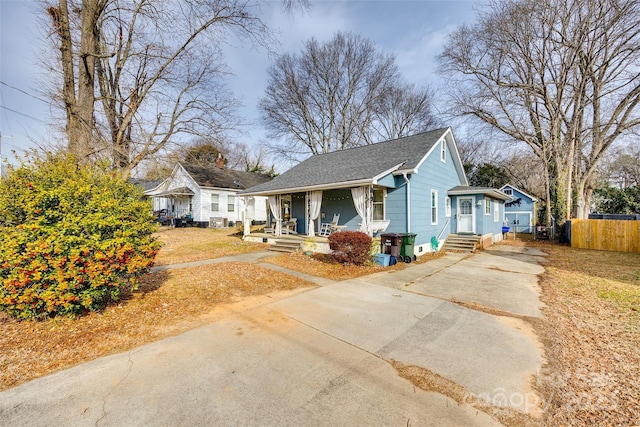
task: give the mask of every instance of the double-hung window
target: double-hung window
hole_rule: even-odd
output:
[[[485,207],[485,215],[491,215],[491,201],[490,199],[485,197],[484,201]]]
[[[228,195],[227,198],[227,211],[230,212],[234,212],[235,210],[235,196],[233,195]]]
[[[374,188],[373,199],[373,220],[384,220],[384,188]]]
[[[211,212],[219,212],[219,194],[214,194],[211,194]]]
[[[438,208],[437,204],[438,194],[437,190],[431,190],[431,224],[433,225],[437,225],[438,221]]]

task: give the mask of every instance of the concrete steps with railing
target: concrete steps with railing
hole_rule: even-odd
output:
[[[443,246],[443,250],[448,251],[462,252],[466,252],[470,253],[475,251],[479,246],[481,236],[470,234],[449,234]]]

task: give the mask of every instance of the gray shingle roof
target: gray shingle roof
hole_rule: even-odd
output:
[[[165,180],[148,180],[131,178],[129,181],[135,185],[141,188],[145,191],[150,190],[155,188],[163,182]]]
[[[335,184],[365,180],[370,180],[384,172],[401,165],[400,169],[412,169],[416,168],[433,146],[444,134],[448,128],[442,128],[402,138],[319,155],[314,155],[275,178],[271,181],[248,189],[242,194],[254,194],[317,186],[328,186]]]
[[[215,165],[206,168],[204,167],[181,163],[182,166],[196,182],[201,187],[209,187],[220,188],[239,189],[243,190],[257,185],[265,183],[271,180],[269,176],[262,174],[235,170]]]

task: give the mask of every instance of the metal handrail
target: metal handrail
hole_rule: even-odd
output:
[[[437,238],[439,241],[442,235],[449,223],[451,218],[449,217],[446,222],[438,236]]]

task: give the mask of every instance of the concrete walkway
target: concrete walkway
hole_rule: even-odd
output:
[[[464,386],[467,391],[499,406],[509,406],[525,412],[536,412],[537,398],[530,384],[542,361],[542,353],[527,321],[527,316],[539,316],[540,304],[534,282],[544,255],[508,246],[500,246],[475,255],[451,254],[425,264],[411,264],[405,269],[341,282],[321,281],[323,286],[249,309],[228,306],[218,322],[123,353],[106,357],[0,392],[0,425],[303,425],[393,425],[484,426],[500,424],[489,415],[437,393],[424,392],[398,376],[390,360],[422,367]],[[265,254],[256,253],[231,258],[235,261],[259,262]]]
[[[335,282],[332,280],[307,274],[292,270],[273,264],[262,262],[265,258],[281,255],[281,253],[266,251],[258,251],[237,255],[197,261],[176,264],[157,266],[151,268],[151,272],[164,271],[172,269],[186,268],[204,265],[215,264],[227,262],[236,262],[259,263],[264,267],[298,277],[318,285],[322,286]]]

